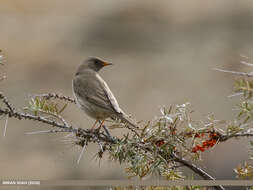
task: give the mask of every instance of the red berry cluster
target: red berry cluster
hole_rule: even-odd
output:
[[[161,140],[159,140],[155,142],[156,146],[160,147],[161,146],[165,143],[163,139]]]
[[[204,152],[205,150],[210,148],[214,146],[217,142],[219,138],[219,136],[215,131],[214,133],[213,131],[209,133],[209,139],[204,141],[201,145],[197,144],[196,146],[192,148],[192,152],[195,153],[199,151]],[[205,136],[203,135],[204,133],[200,134],[196,134],[195,137],[198,138]]]

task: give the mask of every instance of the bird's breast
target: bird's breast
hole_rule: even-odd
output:
[[[77,94],[75,94],[75,97],[77,104],[81,110],[82,110],[89,116],[95,119],[97,119],[102,120],[107,118],[110,117],[110,113],[109,115],[108,110],[106,110],[90,102],[86,99],[83,97],[81,97]]]

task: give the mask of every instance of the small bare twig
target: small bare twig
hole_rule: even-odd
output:
[[[72,97],[65,96],[61,94],[53,93],[47,93],[45,94],[36,94],[32,96],[35,97],[43,97],[47,99],[53,99],[51,98],[56,99],[58,99],[70,102],[71,103],[76,103],[75,99],[71,98]]]
[[[3,102],[11,112],[14,112],[14,108],[12,106],[9,102],[6,96],[5,97],[1,91],[0,93],[0,100],[1,98]]]
[[[37,131],[29,132],[27,132],[24,134],[31,135],[41,134],[52,133],[67,132],[69,132],[64,129],[51,129],[51,130]]]
[[[226,73],[229,73],[237,75],[249,77],[253,77],[253,73],[239,72],[235,71],[225,70],[217,68],[214,68],[214,70]]]
[[[221,135],[219,139],[220,142],[224,142],[232,138],[243,137],[252,137],[253,135],[253,133],[235,133],[237,134],[225,135]]]
[[[40,112],[44,114],[47,114],[55,118],[60,120],[66,127],[71,127],[69,125],[64,118],[60,115],[55,113],[47,112],[43,110],[39,109],[41,110],[37,110]]]
[[[240,63],[248,66],[253,67],[253,64],[245,61],[241,61]]]

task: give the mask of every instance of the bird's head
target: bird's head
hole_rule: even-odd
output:
[[[102,68],[105,66],[112,65],[112,63],[109,63],[98,58],[94,57],[91,57],[83,61],[81,65],[79,67],[76,73],[76,75],[77,75],[83,71],[87,69],[89,69],[93,70],[97,72]]]

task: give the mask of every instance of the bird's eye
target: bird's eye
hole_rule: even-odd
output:
[[[95,60],[95,65],[100,66],[100,61],[99,60]]]

